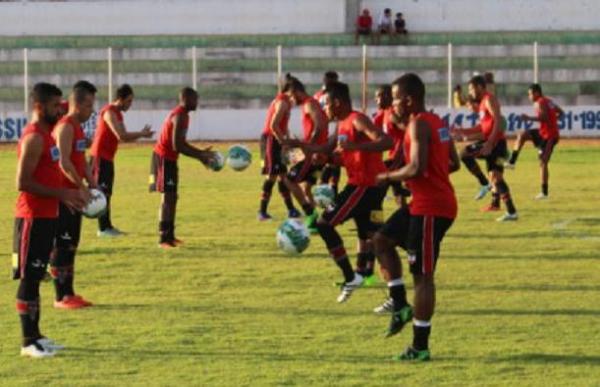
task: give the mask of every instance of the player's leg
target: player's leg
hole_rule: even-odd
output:
[[[504,203],[507,212],[496,220],[501,221],[518,220],[518,216],[517,211],[511,196],[510,189],[504,178],[503,171],[501,170],[494,170],[493,172],[494,174],[495,186],[500,196],[501,201]]]
[[[471,144],[462,149],[460,153],[460,157],[462,161],[465,166],[469,171],[478,181],[481,187],[475,197],[475,200],[480,200],[488,193],[491,188],[489,181],[482,171],[476,160],[483,145],[483,142],[476,142],[478,143]]]
[[[262,166],[261,170],[261,174],[265,176],[262,187],[258,215],[258,220],[263,221],[267,221],[272,219],[268,212],[268,207],[272,195],[272,191],[278,176],[273,158],[274,158],[272,146],[272,141],[271,136],[263,134],[260,140],[260,149]]]
[[[277,180],[277,175],[268,175],[265,179],[263,183],[260,202],[258,217],[259,220],[263,221],[273,219],[268,213],[268,207],[272,193],[273,188]]]
[[[312,163],[308,160],[304,159],[292,166],[288,174],[283,180],[285,184],[296,200],[301,206],[306,216],[312,216],[315,209],[305,191],[300,185],[307,180],[312,170]]]
[[[355,213],[354,220],[357,226],[358,242],[358,252],[357,257],[356,272],[365,278],[364,286],[371,286],[375,284],[377,280],[374,270],[376,258],[372,239],[377,231],[384,225],[383,210],[383,201],[386,193],[384,187],[369,187]]]
[[[113,189],[114,177],[114,163],[99,157],[92,160],[97,166],[98,170],[97,175],[97,180],[98,186],[106,196],[107,204],[106,210],[98,219],[98,224],[99,228],[98,232],[98,236],[107,237],[121,236],[122,232],[113,226],[111,219],[111,201]]]
[[[179,241],[175,238],[175,223],[176,209],[178,198],[178,169],[177,162],[172,160],[168,160],[153,152],[153,172],[155,183],[151,189],[161,193],[161,203],[159,209],[159,246],[165,248],[176,247]]]
[[[513,169],[517,161],[520,152],[522,148],[527,141],[532,140],[532,135],[530,130],[523,130],[518,134],[510,157],[508,161],[505,165],[506,168]]]
[[[535,198],[536,200],[540,200],[548,198],[548,188],[549,174],[548,165],[554,148],[557,142],[557,139],[549,139],[542,142],[539,152],[540,171],[541,183],[541,191]]]

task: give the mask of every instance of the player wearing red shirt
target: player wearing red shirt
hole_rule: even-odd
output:
[[[535,198],[539,200],[548,198],[548,163],[555,147],[559,140],[558,118],[564,114],[561,108],[549,98],[543,95],[541,86],[538,84],[531,84],[528,90],[528,97],[533,104],[536,111],[536,116],[529,116],[524,114],[520,117],[525,121],[534,121],[539,122],[539,129],[531,129],[523,131],[518,135],[516,143],[510,159],[505,165],[506,168],[514,169],[519,153],[525,142],[531,140],[538,149],[538,157],[540,162],[541,182],[541,191]]]
[[[399,208],[373,238],[376,253],[386,271],[390,298],[382,307],[393,313],[388,331],[388,337],[397,333],[413,318],[413,343],[405,352],[398,356],[397,360],[429,360],[428,340],[435,301],[434,273],[442,239],[457,215],[457,201],[448,175],[461,166],[448,128],[437,115],[427,112],[425,105],[425,86],[416,74],[405,74],[392,83],[393,103],[398,105],[404,120],[408,122],[404,145],[406,165],[398,170],[385,172],[378,175],[378,182],[405,181],[412,193],[412,200],[408,208]],[[396,245],[404,248],[408,254],[408,260],[415,286],[414,308],[408,305],[399,256],[395,249]]]
[[[164,122],[152,154],[150,181],[150,191],[156,191],[161,193],[161,205],[159,211],[159,248],[172,248],[183,242],[175,237],[175,223],[178,182],[178,168],[177,161],[180,153],[184,155],[198,160],[205,165],[209,165],[215,161],[215,153],[208,148],[204,149],[197,148],[190,144],[186,138],[189,125],[189,112],[197,110],[198,94],[193,88],[185,87],[179,92],[179,104],[168,115]]]
[[[32,90],[33,114],[19,141],[17,149],[18,159],[16,180],[19,193],[16,206],[13,251],[13,278],[19,281],[16,299],[16,308],[20,318],[23,339],[21,355],[39,358],[53,356],[60,346],[41,334],[39,325],[40,317],[40,282],[44,277],[50,257],[56,232],[59,200],[73,210],[80,210],[86,203],[88,197],[83,191],[61,187],[61,173],[59,167],[59,150],[50,134],[58,118],[62,93],[56,86],[46,83],[37,83]]]
[[[74,86],[69,99],[69,109],[66,115],[59,120],[52,133],[60,153],[59,165],[62,173],[62,187],[86,191],[96,186],[85,158],[85,153],[87,141],[81,125],[89,119],[93,111],[96,89],[94,85],[86,81],[79,81]],[[73,211],[61,203],[59,207],[59,214],[54,251],[50,260],[50,272],[52,276],[56,293],[54,307],[62,309],[76,309],[93,305],[92,303],[77,295],[73,288],[75,258],[81,235],[82,213],[78,211]],[[87,187],[83,182],[87,181]]]
[[[92,172],[100,188],[107,197],[107,211],[98,218],[98,237],[113,237],[121,235],[121,231],[112,225],[110,206],[114,180],[114,159],[120,142],[131,142],[143,138],[152,138],[153,132],[148,124],[139,132],[128,132],[124,123],[123,113],[129,110],[134,98],[133,90],[129,84],[123,84],[117,90],[116,99],[102,108],[99,112],[97,126],[90,152],[91,158]]]
[[[361,14],[357,17],[355,25],[355,44],[358,44],[360,35],[367,36],[371,36],[371,41],[374,42],[374,37],[372,33],[372,28],[373,22],[372,18],[368,9],[364,9]]]

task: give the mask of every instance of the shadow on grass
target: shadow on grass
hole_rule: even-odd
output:
[[[545,364],[568,365],[600,365],[600,356],[570,355],[549,354],[541,353],[528,353],[489,359],[488,362],[506,362],[515,363],[520,365],[527,364]]]
[[[547,292],[553,292],[586,291],[600,291],[600,285],[552,285],[548,284],[532,285],[521,285],[517,286],[507,285],[475,285],[467,284],[463,285],[455,284],[443,284],[438,285],[440,290],[462,291],[460,290],[469,291],[488,291],[511,292],[515,291],[519,292],[524,291]]]
[[[600,316],[600,310],[563,309],[530,310],[498,309],[473,309],[471,310],[446,310],[442,313],[453,315],[476,316],[494,316],[498,317],[507,316]]]

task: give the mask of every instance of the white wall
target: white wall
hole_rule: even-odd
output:
[[[393,15],[397,12],[402,12],[407,22],[408,31],[493,31],[596,30],[600,28],[598,17],[600,13],[600,1],[595,0],[435,0],[361,0],[361,8],[368,8],[374,17],[374,23],[385,8],[391,8]]]
[[[336,33],[344,30],[346,18],[345,11],[345,0],[196,0],[150,0],[142,1],[123,0],[119,1],[70,2],[22,2],[0,3],[0,35],[129,35],[194,34],[252,34],[303,33]]]

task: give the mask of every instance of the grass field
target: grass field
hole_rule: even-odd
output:
[[[257,161],[246,172],[209,172],[191,160],[181,159],[181,183],[177,233],[187,244],[176,251],[160,251],[156,246],[158,196],[146,192],[150,146],[124,147],[118,155],[114,223],[130,234],[125,238],[109,240],[95,238],[95,223],[86,220],[77,265],[76,289],[97,305],[81,311],[56,311],[51,306],[53,294],[51,283],[42,285],[42,331],[68,347],[54,358],[40,361],[19,358],[19,323],[13,306],[16,283],[9,280],[14,192],[15,155],[12,147],[0,147],[0,205],[5,281],[0,282],[0,325],[4,336],[0,344],[0,385],[129,386],[133,385],[264,386],[528,385],[600,385],[600,176],[600,143],[562,142],[558,147],[551,165],[551,199],[542,203],[531,200],[539,188],[537,166],[533,149],[525,150],[517,169],[507,175],[521,218],[517,223],[497,224],[494,216],[477,211],[483,203],[472,201],[477,183],[463,169],[453,177],[460,204],[459,217],[445,240],[437,273],[438,303],[431,339],[432,361],[427,364],[401,364],[390,361],[391,355],[404,349],[411,339],[410,329],[391,339],[382,339],[389,318],[372,315],[371,309],[385,298],[385,288],[359,289],[348,304],[336,305],[337,290],[331,284],[341,278],[318,237],[313,237],[309,249],[299,258],[286,257],[275,248],[275,223],[258,223],[255,219],[260,183]],[[281,220],[285,212],[279,196],[274,195],[271,213]],[[353,248],[352,224],[342,228],[350,252]],[[385,205],[388,214],[393,210],[389,200]]]

